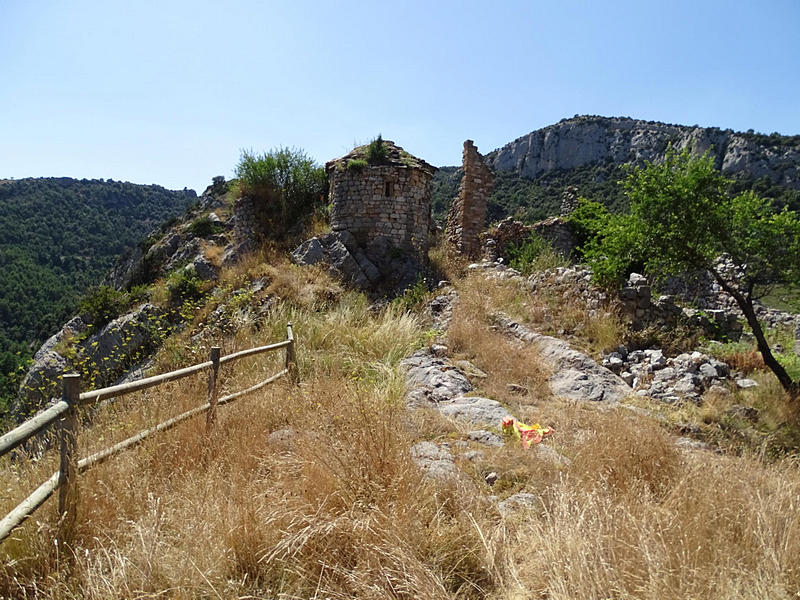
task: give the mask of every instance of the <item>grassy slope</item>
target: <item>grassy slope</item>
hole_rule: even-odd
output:
[[[513,286],[449,274],[461,293],[448,340],[453,356],[470,359],[488,374],[476,391],[506,403],[518,416],[556,427],[551,445],[573,462],[557,467],[518,447],[481,448],[482,458],[461,464],[465,476],[449,482],[427,480],[412,463],[407,450],[415,440],[456,441],[467,431],[432,412],[405,410],[398,360],[431,338],[422,317],[393,307],[371,311],[362,295],[344,291],[322,271],[296,268],[273,254],[253,259],[224,274],[222,284],[197,313],[195,324],[167,342],[158,357],[162,371],[205,359],[209,344],[220,341],[224,353],[282,338],[286,321],[292,320],[298,337],[302,385],[297,390],[280,383],[220,410],[218,432],[206,440],[202,419],[183,426],[93,470],[83,478],[76,549],[61,552],[51,539],[56,521],[53,500],[9,542],[1,546],[0,596],[19,597],[328,598],[714,598],[795,597],[800,591],[800,512],[800,473],[794,460],[767,461],[745,444],[726,454],[678,451],[668,425],[623,408],[604,411],[551,397],[544,382],[548,374],[532,350],[519,346],[491,329],[490,313],[499,308],[534,325],[562,319],[586,350],[597,351],[620,333],[609,310],[602,328],[588,323],[574,301],[535,297]],[[204,380],[179,382],[101,411],[79,440],[82,455],[204,399]],[[5,462],[0,512],[8,509],[55,468],[50,452],[39,463]],[[223,390],[239,389],[280,368],[278,356],[246,362],[223,373]],[[541,508],[507,518],[501,517],[489,495],[504,497],[521,490],[540,495]],[[191,337],[217,305],[226,304],[231,328],[213,331],[201,344]],[[271,282],[266,290],[231,303],[232,290],[261,275]],[[290,442],[269,440],[268,433],[291,428]],[[760,399],[742,394],[717,403],[756,402]],[[493,489],[482,480],[490,470],[501,474]],[[507,383],[525,385],[528,394],[512,394]],[[260,311],[270,297],[278,299],[269,311]]]

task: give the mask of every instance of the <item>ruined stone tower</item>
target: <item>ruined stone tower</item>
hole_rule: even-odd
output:
[[[494,176],[475,146],[472,140],[465,140],[463,152],[463,177],[458,195],[451,206],[448,216],[447,229],[448,242],[452,251],[476,259],[481,253],[480,236],[486,225],[486,209],[487,201],[492,192],[494,184]]]
[[[329,198],[332,204],[330,219],[332,231],[349,231],[360,245],[375,254],[387,250],[392,253],[404,252],[413,254],[418,261],[427,263],[428,239],[431,220],[431,181],[436,168],[408,153],[388,140],[382,140],[383,148],[380,158],[369,157],[368,146],[361,146],[341,158],[328,162],[325,167],[330,181]]]

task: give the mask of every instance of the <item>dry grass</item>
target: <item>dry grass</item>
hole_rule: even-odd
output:
[[[220,245],[207,242],[203,243],[205,256],[215,267],[221,267],[222,263],[222,257],[224,248]]]
[[[495,306],[509,304],[515,292],[508,286],[489,286],[482,288],[474,283],[478,280],[470,280],[469,284],[459,286],[459,296],[448,332],[447,343],[452,355],[472,362],[488,376],[484,379],[473,379],[479,394],[501,401],[523,420],[533,417],[533,408],[537,403],[552,397],[547,382],[550,373],[533,348],[524,345],[495,330],[491,324],[491,317]],[[509,384],[520,387],[513,390],[509,388]]]
[[[574,293],[569,285],[550,289],[540,289],[535,293],[529,294],[524,303],[523,318],[540,332],[568,339],[576,348],[596,357],[615,349],[624,341],[625,329],[616,306],[611,303],[606,303],[594,309],[589,308],[586,301]]]
[[[766,366],[760,353],[757,349],[750,349],[731,353],[725,357],[725,361],[734,369],[740,371],[745,374],[749,374],[759,370],[765,370]]]
[[[286,321],[293,320],[298,338],[302,385],[295,389],[283,381],[219,410],[219,427],[206,439],[203,419],[187,423],[83,475],[75,546],[61,549],[52,542],[56,516],[52,499],[0,549],[0,597],[19,598],[583,598],[792,598],[800,594],[800,471],[795,460],[768,463],[758,457],[736,457],[676,450],[670,435],[652,421],[619,410],[597,411],[592,406],[552,399],[542,383],[547,376],[535,356],[492,330],[489,315],[496,310],[525,310],[526,298],[510,288],[464,284],[450,334],[450,346],[488,373],[477,391],[505,401],[512,409],[557,429],[549,444],[573,462],[561,467],[513,444],[481,449],[484,455],[471,462],[458,459],[464,475],[449,482],[426,479],[411,461],[407,448],[419,438],[458,442],[464,431],[433,413],[406,411],[397,362],[428,338],[417,316],[390,307],[372,311],[363,296],[338,290],[328,296],[330,282],[319,272],[294,270],[256,260],[228,276],[230,282],[268,276],[268,294],[280,298],[265,315],[254,316],[265,296],[249,298],[236,333],[218,340],[226,352],[283,338]],[[199,377],[149,391],[98,411],[79,441],[82,455],[205,399],[205,380]],[[4,462],[0,511],[9,509],[56,467],[53,452],[36,461]],[[245,360],[223,371],[223,391],[239,389],[280,368],[280,355]],[[505,497],[519,490],[539,494],[541,507],[502,517],[490,495]],[[173,344],[187,346],[195,330],[191,325]],[[511,395],[508,382],[528,386],[528,395]],[[492,489],[482,479],[490,469],[501,475]]]
[[[477,310],[488,314],[503,312],[528,325],[539,333],[556,336],[567,340],[577,349],[599,358],[602,353],[615,349],[622,343],[627,332],[616,306],[612,303],[607,303],[593,309],[589,308],[586,300],[576,295],[570,286],[541,287],[532,293],[524,284],[508,280],[488,280],[479,274],[472,274],[459,281],[459,294],[470,296],[477,305]]]
[[[755,461],[697,455],[685,457],[680,471],[659,501],[634,489],[622,495],[599,488],[575,485],[568,479],[546,491],[544,514],[521,525],[516,532],[518,543],[514,566],[517,585],[500,597],[593,598],[793,598],[800,590],[800,574],[796,557],[800,555],[800,516],[795,508],[800,492],[796,464],[788,463],[766,469]]]

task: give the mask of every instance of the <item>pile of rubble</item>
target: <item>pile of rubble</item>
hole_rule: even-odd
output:
[[[704,393],[710,390],[727,393],[726,381],[735,381],[737,386],[743,389],[757,385],[753,380],[738,378],[728,364],[701,352],[683,353],[671,358],[666,358],[661,349],[653,349],[629,351],[622,345],[618,350],[604,357],[603,366],[620,375],[623,380],[635,390],[636,395],[648,397],[669,403],[689,401],[699,404]]]

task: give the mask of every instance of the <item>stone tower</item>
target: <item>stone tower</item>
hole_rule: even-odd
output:
[[[382,140],[384,155],[380,158],[369,158],[368,146],[358,147],[345,156],[327,163],[325,168],[330,180],[329,198],[331,205],[330,221],[333,232],[349,231],[361,247],[375,250],[369,254],[380,252],[377,247],[382,247],[395,254],[401,252],[413,254],[418,261],[427,264],[428,239],[431,221],[431,181],[436,168],[406,152],[389,140]]]
[[[448,216],[447,229],[448,243],[452,251],[476,259],[481,253],[480,236],[486,225],[486,209],[487,201],[492,192],[494,184],[494,176],[475,146],[472,140],[465,140],[463,151],[463,177],[458,195],[451,206]]]

